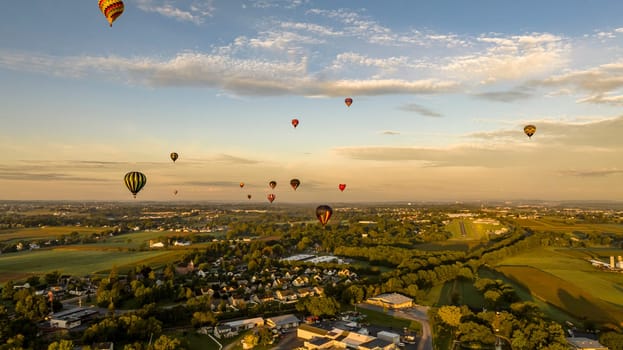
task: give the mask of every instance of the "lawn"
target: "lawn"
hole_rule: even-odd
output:
[[[455,219],[446,225],[445,229],[453,235],[452,240],[474,240],[478,241],[483,240],[488,240],[489,233],[496,231],[504,227],[503,225],[496,225],[488,223],[477,223],[473,220]],[[465,230],[465,234],[464,236],[460,225],[463,224]]]
[[[524,227],[537,231],[568,232],[578,231],[588,233],[600,233],[605,232],[619,234],[623,234],[623,225],[619,224],[597,224],[577,222],[571,219],[565,220],[560,218],[550,217],[544,217],[540,219],[519,219],[515,220],[518,225]]]
[[[20,280],[32,275],[40,275],[57,270],[62,273],[80,276],[110,270],[114,265],[121,271],[133,266],[143,264],[153,266],[162,262],[175,260],[175,252],[163,251],[132,252],[113,250],[104,251],[98,250],[65,247],[61,248],[34,250],[0,255],[0,283],[4,283],[10,280]]]
[[[14,229],[6,229],[0,230],[0,242],[7,243],[15,243],[21,240],[26,240],[30,241],[35,240],[47,240],[56,239],[62,235],[68,235],[73,232],[77,232],[81,235],[86,234],[99,233],[110,229],[111,228],[97,227],[67,226],[57,226],[51,227],[45,226],[43,227],[24,228]]]
[[[385,327],[389,327],[392,329],[401,330],[405,327],[413,331],[421,331],[421,325],[419,322],[395,317],[385,314],[385,313],[361,307],[356,310],[367,317],[364,321],[372,325],[376,325]]]

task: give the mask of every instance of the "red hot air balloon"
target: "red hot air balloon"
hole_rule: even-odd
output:
[[[273,189],[277,186],[277,182],[275,181],[271,181],[270,180],[269,185],[271,188],[272,189]]]
[[[342,183],[338,185],[339,190],[343,192],[345,190],[346,186],[346,184]]]
[[[296,128],[299,124],[299,120],[295,118],[291,120],[291,123],[294,128]]]
[[[268,193],[267,198],[271,204],[275,199],[276,198],[275,194],[269,194]]]
[[[316,216],[322,225],[325,226],[326,224],[329,220],[332,214],[332,209],[330,206],[326,205],[321,205],[316,208]]]
[[[353,102],[353,99],[349,97],[345,99],[345,104],[348,106],[346,107],[350,107]]]

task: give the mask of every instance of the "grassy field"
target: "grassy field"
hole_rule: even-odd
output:
[[[162,251],[128,252],[127,251],[86,249],[79,247],[66,247],[54,249],[45,249],[0,255],[0,285],[10,280],[20,280],[32,275],[40,275],[57,270],[64,274],[68,274],[81,276],[89,274],[107,272],[114,266],[123,271],[134,266],[143,264],[151,266],[159,266],[167,262],[175,260],[181,252],[177,251]]]
[[[459,240],[474,240],[478,241],[483,240],[488,240],[489,232],[495,231],[504,227],[505,226],[500,225],[496,225],[487,223],[477,223],[470,219],[455,219],[446,225],[445,229],[453,235],[452,239]],[[461,229],[461,224],[463,224],[465,231],[464,235]]]
[[[367,322],[373,325],[380,325],[384,327],[389,327],[395,330],[401,330],[405,327],[413,331],[421,331],[421,325],[419,322],[395,317],[388,315],[383,312],[372,310],[365,308],[361,307],[356,310],[366,316],[365,322]]]
[[[504,260],[494,268],[510,279],[523,286],[536,298],[562,309],[579,318],[584,316],[599,323],[609,323],[619,324],[623,318],[623,274],[601,271],[595,268],[583,258],[577,257],[578,251],[571,249],[539,249],[539,250],[519,255]],[[581,255],[586,254],[585,250],[580,251]]]
[[[605,232],[623,235],[623,224],[596,224],[576,222],[570,219],[565,220],[565,219],[553,217],[544,217],[539,219],[519,219],[515,220],[517,225],[531,229],[535,231],[567,232],[579,231],[586,233],[601,233]]]
[[[11,229],[6,229],[0,230],[0,242],[5,243],[15,243],[20,240],[45,240],[56,239],[62,235],[68,235],[73,232],[77,232],[82,235],[85,234],[99,233],[110,229],[111,228],[97,227],[67,226],[46,227],[25,228]]]

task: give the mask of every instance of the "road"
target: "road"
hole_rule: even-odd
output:
[[[417,350],[433,350],[432,341],[432,333],[428,318],[428,313],[429,307],[417,305],[417,306],[400,310],[383,310],[383,308],[377,306],[361,303],[363,304],[358,304],[358,307],[365,308],[386,313],[392,316],[417,321],[422,325],[422,336],[418,343]]]

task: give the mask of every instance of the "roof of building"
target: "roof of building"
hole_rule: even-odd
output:
[[[381,294],[375,297],[369,299],[375,300],[379,300],[389,304],[401,304],[414,301],[413,300],[413,299],[398,293],[384,293],[386,294]]]
[[[360,349],[373,349],[378,348],[376,347],[384,348],[394,343],[383,339],[376,338],[376,339],[370,341],[362,344],[360,344]]]
[[[278,326],[280,325],[284,325],[292,323],[296,323],[300,322],[298,318],[295,315],[291,314],[286,314],[288,315],[284,315],[272,317],[267,319],[267,321],[269,321],[273,323]]]
[[[264,319],[261,317],[257,317],[255,318],[245,319],[232,321],[224,323],[224,325],[228,325],[234,328],[236,328],[243,325],[252,324],[264,324]]]
[[[328,330],[327,330],[310,325],[306,324],[301,324],[299,327],[299,329],[310,332],[320,335],[326,335],[328,332]]]
[[[323,337],[315,337],[310,340],[309,339],[309,343],[319,347],[333,341],[333,339],[331,339]]]
[[[575,337],[571,338],[566,338],[567,341],[576,348],[579,349],[589,349],[593,350],[594,349],[599,350],[603,349],[607,350],[608,348],[600,343],[599,342],[599,341],[583,337]]]

